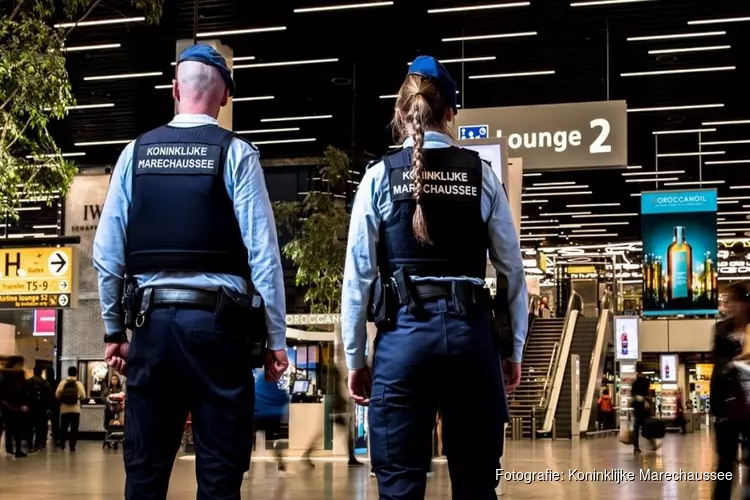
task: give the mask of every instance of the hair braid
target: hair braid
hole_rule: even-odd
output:
[[[412,157],[411,176],[415,185],[413,196],[416,202],[416,207],[412,222],[412,226],[415,238],[421,244],[432,244],[427,227],[427,223],[422,205],[420,204],[424,188],[424,183],[423,174],[425,170],[425,161],[424,148],[425,134],[424,125],[430,114],[430,108],[425,98],[421,94],[417,94],[414,98],[412,108],[407,116],[407,121],[412,130],[414,143]]]

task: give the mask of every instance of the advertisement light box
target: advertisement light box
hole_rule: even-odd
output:
[[[614,319],[614,333],[615,357],[616,361],[640,361],[639,342],[639,326],[640,318],[635,316],[616,316]]]
[[[660,357],[660,376],[662,383],[677,383],[678,355],[676,354],[662,354]]]

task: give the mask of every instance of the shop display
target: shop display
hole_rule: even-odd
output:
[[[640,359],[639,346],[639,318],[635,316],[618,316],[614,318],[614,326],[615,336],[614,340],[615,350],[615,359],[618,361],[637,361]]]
[[[697,190],[642,193],[641,200],[643,255],[643,314],[647,316],[663,316],[693,314],[700,315],[712,315],[718,313],[717,270],[716,264],[717,242],[717,193],[715,189],[701,189]]]
[[[661,392],[657,398],[657,409],[661,418],[668,419],[672,419],[676,417],[677,411],[677,398],[678,392],[676,388],[672,389],[673,388],[666,389],[663,384]]]
[[[660,356],[660,376],[662,383],[677,383],[677,368],[679,363],[677,354],[664,354]]]

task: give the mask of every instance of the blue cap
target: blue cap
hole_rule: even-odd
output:
[[[456,94],[457,88],[456,82],[452,78],[443,64],[433,57],[429,56],[418,56],[409,67],[408,75],[416,74],[434,81],[443,93],[445,98],[450,104],[455,115],[458,111]]]
[[[195,61],[212,66],[218,69],[229,91],[230,96],[234,95],[235,85],[231,73],[223,56],[215,49],[209,45],[201,44],[196,44],[184,49],[179,55],[177,64],[187,61]]]

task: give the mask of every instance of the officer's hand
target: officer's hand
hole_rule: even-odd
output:
[[[107,343],[105,351],[105,361],[108,365],[121,374],[125,374],[130,343],[128,342],[124,342],[122,343]]]
[[[503,360],[503,372],[506,388],[506,394],[509,395],[513,393],[520,384],[521,380],[521,363],[515,363],[507,360]]]
[[[274,381],[278,382],[286,369],[287,369],[289,365],[287,353],[287,349],[277,350],[273,350],[267,349],[265,353],[264,367],[265,369],[265,381]]]
[[[348,382],[348,386],[351,399],[357,404],[361,406],[368,406],[370,401],[370,397],[372,385],[372,376],[369,367],[365,366],[364,368],[349,371]]]

